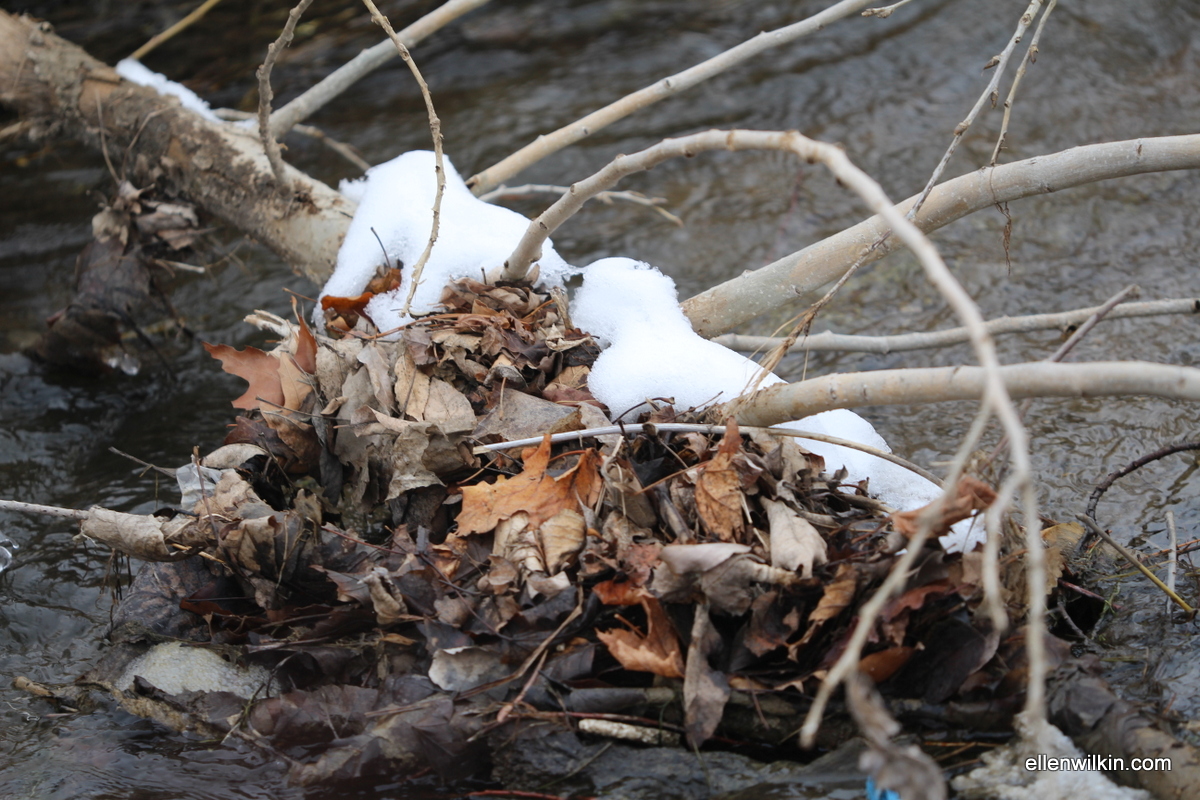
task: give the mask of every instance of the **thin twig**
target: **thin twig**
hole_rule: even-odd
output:
[[[683,220],[660,206],[667,201],[660,197],[649,197],[640,192],[629,190],[627,191],[610,191],[602,192],[593,199],[611,205],[616,201],[623,201],[650,208],[664,218],[679,227],[684,227]],[[492,202],[499,198],[520,197],[541,193],[561,195],[571,190],[568,186],[545,184],[526,184],[509,188],[503,184],[480,196],[479,199],[486,202]]]
[[[278,56],[292,41],[297,22],[313,0],[302,0],[290,11],[283,30],[277,39],[269,46],[266,58],[256,73],[259,86],[258,121],[259,133],[281,196],[286,197],[291,193],[291,182],[286,173],[279,144],[272,132],[270,123],[273,94],[270,82],[270,76]]]
[[[1115,540],[1095,522],[1093,518],[1085,514],[1077,514],[1077,518],[1085,524],[1091,533],[1099,537],[1119,553],[1133,566],[1141,572],[1164,593],[1190,617],[1194,616],[1196,611],[1174,591],[1166,585],[1129,550]]]
[[[1045,360],[1050,363],[1057,363],[1063,361],[1076,346],[1087,336],[1089,332],[1115,308],[1129,298],[1137,297],[1141,291],[1137,285],[1129,285],[1105,302],[1101,307],[1073,332],[1071,336],[1050,356]],[[1026,398],[1018,409],[1018,414],[1023,420],[1033,403],[1033,398]],[[997,443],[992,453],[993,459],[1007,447],[1008,441],[1007,436],[1003,436]]]
[[[927,470],[892,453],[871,446],[829,435],[794,430],[789,428],[739,426],[739,430],[744,432],[753,431],[823,442],[857,450],[888,461],[911,471],[940,486],[943,481]],[[614,425],[553,434],[549,437],[553,443],[617,434],[641,433],[645,427],[632,425]],[[719,425],[680,423],[655,423],[651,426],[657,431],[676,432],[695,432],[713,435],[725,433],[726,426]],[[536,446],[542,443],[544,435],[506,442],[481,445],[472,449],[473,454]]]
[[[825,331],[800,339],[789,348],[790,353],[817,351],[859,352],[885,354],[951,346],[967,342],[969,337],[966,328],[958,327],[951,329],[880,336],[849,335]],[[985,323],[988,333],[993,336],[1056,329],[1061,330],[1083,323],[1096,314],[1103,306],[1035,315],[996,318]],[[1102,318],[1108,320],[1165,315],[1200,314],[1200,298],[1179,299],[1120,304]],[[738,334],[724,334],[712,340],[740,352],[757,352],[776,347],[786,339],[782,337],[751,336]]]
[[[435,156],[435,167],[437,186],[432,212],[432,224],[429,239],[423,252],[413,267],[406,299],[400,311],[400,317],[407,316],[417,287],[420,283],[423,271],[438,237],[441,206],[445,188],[445,174],[440,120],[436,113],[428,86],[405,45],[395,32],[386,17],[380,13],[372,0],[363,0],[374,22],[382,27],[419,85],[426,107],[428,120]]]
[[[397,50],[388,39],[362,52],[305,92],[275,112],[271,121],[273,134],[280,138],[298,123],[306,119],[345,91],[363,77],[382,66],[398,55]],[[410,48],[459,17],[486,4],[489,0],[451,0],[418,20],[396,34],[406,47]]]
[[[1167,565],[1167,579],[1166,583],[1169,590],[1175,591],[1176,587],[1176,574],[1178,559],[1178,549],[1177,532],[1174,515],[1172,509],[1166,509],[1166,517],[1169,539],[1170,556]]]
[[[205,16],[217,4],[222,0],[206,0],[202,4],[180,20],[165,30],[153,37],[131,54],[130,58],[140,61],[153,50]]]
[[[318,127],[304,124],[297,124],[290,129],[299,134],[316,140],[364,172],[370,169],[371,165],[363,159],[353,147],[331,137]],[[236,121],[257,118],[257,114],[231,109],[217,109],[213,113],[221,119]]]
[[[14,511],[31,514],[39,514],[79,520],[87,520],[90,516],[88,511],[79,510],[7,500],[0,500],[0,511]]]
[[[988,100],[995,106],[998,86],[1013,52],[1036,15],[1044,0],[1032,0],[1020,18],[1016,30],[1004,50],[985,65],[985,69],[994,69],[991,80],[965,119],[956,126],[950,143],[941,160],[932,173],[923,191],[908,213],[909,220],[914,218],[939,180],[961,141]]]
[[[1001,129],[989,163],[994,166],[997,162],[1001,150],[1006,148],[1008,134],[1012,108],[1017,91],[1030,63],[1035,63],[1039,51],[1038,46],[1045,25],[1051,13],[1056,6],[1058,0],[1050,0],[1047,5],[1015,76],[1008,95],[1005,101]]]
[[[823,29],[832,23],[859,11],[875,0],[842,0],[817,14],[779,29],[762,33],[697,65],[647,86],[553,132],[539,136],[531,143],[468,179],[467,183],[477,195],[488,191],[542,159],[652,104],[680,93],[766,51]]]
[[[1190,441],[1165,446],[1136,459],[1120,469],[1112,472],[1103,479],[1093,490],[1089,497],[1085,513],[1088,517],[1095,518],[1095,512],[1099,501],[1103,495],[1113,484],[1117,480],[1135,471],[1141,467],[1175,453],[1192,450],[1200,450],[1200,441]]]

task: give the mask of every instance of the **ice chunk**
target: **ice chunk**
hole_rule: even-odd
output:
[[[747,390],[762,370],[753,360],[696,335],[678,303],[674,282],[650,265],[627,258],[606,258],[584,269],[584,282],[571,304],[572,323],[609,345],[594,364],[588,380],[590,390],[617,417],[630,418],[645,409],[646,399],[673,398],[676,408],[701,408],[730,401]],[[901,510],[913,510],[934,501],[941,492],[935,484],[895,464],[857,450],[804,439],[803,447],[823,457],[830,473],[844,466],[852,483],[869,478],[871,491],[887,504]],[[853,412],[839,408],[788,423],[784,427],[842,438],[890,452],[890,448],[869,422]],[[949,549],[961,549],[970,524],[962,522],[944,542]],[[761,388],[785,382],[770,372],[763,377]]]
[[[411,282],[411,270],[426,246],[432,225],[432,212],[436,191],[435,158],[431,151],[411,151],[369,170],[362,180],[341,183],[340,191],[359,205],[338,255],[337,269],[322,290],[321,296],[353,297],[361,294],[381,266],[403,264],[403,281],[397,290],[374,297],[367,306],[367,313],[380,330],[389,330],[409,320],[399,315]],[[503,264],[529,226],[529,220],[517,212],[481,201],[474,196],[446,157],[446,184],[441,207],[438,236],[413,300],[413,313],[434,311],[447,281],[462,277],[482,278],[486,272]],[[561,285],[565,277],[575,272],[546,241],[540,261],[540,282],[545,285]],[[319,307],[313,318],[321,323]]]
[[[136,59],[126,58],[117,63],[115,69],[120,76],[136,84],[153,88],[161,94],[174,96],[178,98],[183,106],[211,121],[218,122],[222,121],[212,111],[208,103],[186,87],[178,83],[171,81],[161,74],[153,72]]]

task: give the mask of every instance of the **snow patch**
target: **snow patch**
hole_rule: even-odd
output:
[[[417,262],[429,239],[436,188],[435,157],[431,151],[412,151],[370,169],[362,180],[341,182],[340,192],[359,204],[338,255],[337,267],[320,296],[354,297],[361,294],[380,268],[403,264],[403,279],[399,289],[372,297],[365,310],[380,331],[390,330],[412,319],[399,313],[410,287],[412,266]],[[446,183],[440,213],[438,236],[413,300],[412,313],[421,314],[436,310],[444,286],[453,279],[465,277],[481,279],[486,272],[503,264],[528,228],[529,220],[515,211],[481,201],[472,194],[448,158],[444,159]],[[576,271],[560,257],[547,240],[540,261],[540,285],[557,286]],[[313,316],[319,326],[323,321],[319,305]]]
[[[605,258],[585,268],[583,286],[576,294],[571,307],[572,323],[597,337],[607,347],[596,361],[588,378],[589,390],[618,418],[631,418],[646,408],[646,399],[673,398],[676,408],[702,408],[729,401],[745,392],[762,370],[756,362],[696,334],[679,305],[673,280],[650,265],[627,258]],[[851,483],[870,478],[869,489],[888,505],[901,510],[913,510],[934,501],[942,492],[935,484],[891,462],[845,447],[804,439],[802,446],[824,458],[828,472],[845,466]],[[837,437],[891,452],[887,444],[868,421],[846,409],[824,412],[780,426]],[[982,537],[982,524],[976,532],[966,520],[941,540],[949,551],[968,549]],[[768,372],[759,385],[766,387],[786,382]]]
[[[139,61],[131,58],[126,58],[117,63],[115,69],[121,77],[136,84],[153,88],[161,94],[173,96],[179,99],[182,105],[209,120],[215,122],[222,122],[211,109],[208,103],[186,87],[150,70]]]

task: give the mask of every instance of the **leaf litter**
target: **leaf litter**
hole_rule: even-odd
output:
[[[223,447],[196,463],[200,498],[193,507],[151,518],[94,514],[81,525],[86,535],[156,562],[143,569],[114,615],[109,656],[82,680],[114,691],[127,708],[180,728],[237,736],[287,756],[293,781],[304,785],[413,772],[426,766],[459,780],[499,757],[525,723],[576,726],[581,716],[616,715],[645,727],[685,732],[691,745],[796,748],[794,733],[813,693],[859,624],[858,609],[885,577],[915,525],[915,512],[885,515],[863,499],[870,487],[845,484],[792,437],[740,433],[732,419],[724,436],[659,431],[655,423],[699,421],[698,415],[663,405],[621,435],[489,452],[477,446],[608,423],[603,409],[587,390],[587,374],[600,349],[588,333],[571,327],[560,302],[527,286],[460,279],[444,290],[444,312],[417,320],[388,342],[373,336],[363,298],[325,298],[328,335],[259,311],[247,319],[279,337],[271,352],[206,345],[223,368],[249,382]],[[889,699],[906,699],[962,727],[1002,725],[1023,700],[1021,634],[1001,640],[982,607],[980,553],[946,553],[933,539],[900,595],[875,619],[861,667]],[[270,676],[250,702],[225,692],[164,692],[147,677],[118,687],[119,667],[165,640],[183,640]],[[983,482],[966,477],[933,533],[987,507],[995,496]],[[837,744],[836,725],[821,744]],[[1020,573],[1019,552],[1006,569]]]

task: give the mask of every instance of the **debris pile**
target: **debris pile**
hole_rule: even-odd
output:
[[[300,784],[434,768],[461,779],[475,749],[510,747],[514,722],[536,720],[559,729],[599,719],[624,723],[646,741],[792,746],[810,695],[858,625],[859,608],[883,579],[914,529],[912,512],[888,515],[865,484],[850,484],[791,437],[739,430],[731,419],[723,433],[664,404],[617,435],[585,432],[609,421],[586,386],[599,347],[587,333],[571,326],[563,299],[522,285],[492,285],[461,278],[442,295],[446,310],[404,327],[394,342],[358,333],[363,300],[340,306],[342,338],[329,338],[260,311],[249,319],[280,335],[274,351],[208,346],[226,369],[250,382],[224,446],[176,474],[191,498],[174,518],[88,518],[84,533],[126,549],[119,537],[137,528],[143,555],[160,560],[142,571],[116,613],[111,654],[87,679],[117,693],[127,707],[179,727],[239,736],[286,755]],[[876,619],[861,669],[913,714],[957,728],[1005,727],[1023,692],[1021,636],[1003,640],[981,612],[981,554],[946,553],[936,541],[926,546],[905,589]],[[128,675],[126,665],[166,638],[192,641],[270,677],[247,704],[242,692],[164,691],[149,674]],[[966,478],[935,534],[987,506],[993,493],[981,482]],[[487,447],[539,435],[536,447]]]

